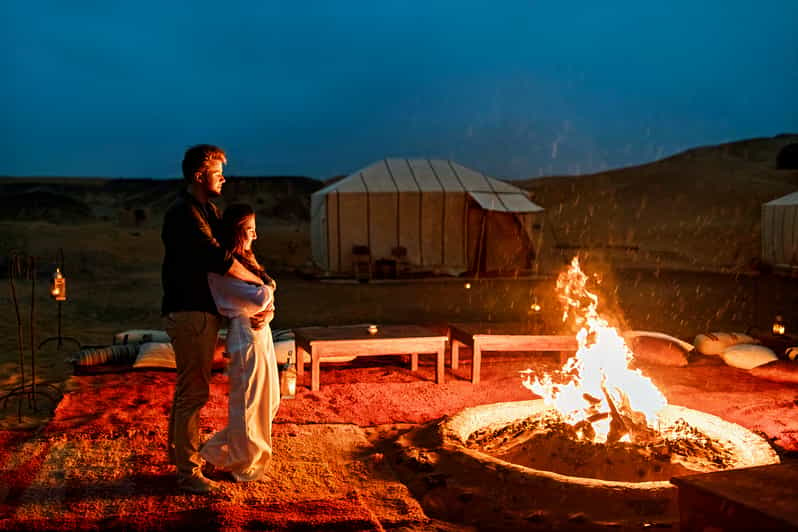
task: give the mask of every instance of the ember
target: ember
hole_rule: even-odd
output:
[[[682,418],[677,419],[672,425],[663,428],[656,437],[641,443],[616,442],[612,443],[598,443],[578,439],[576,428],[563,420],[556,411],[549,411],[546,415],[528,418],[494,430],[490,427],[479,430],[470,435],[465,445],[512,463],[572,476],[631,482],[666,481],[675,476],[733,467],[736,462],[733,446],[727,442],[715,440]]]

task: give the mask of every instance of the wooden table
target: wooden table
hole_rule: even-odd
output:
[[[673,478],[671,482],[678,487],[680,531],[724,530],[798,530],[798,505],[795,500],[798,489],[798,462],[792,461],[786,463],[701,474]]]
[[[579,348],[575,336],[557,336],[540,334],[541,330],[526,323],[449,323],[449,337],[451,348],[451,367],[456,370],[459,366],[459,347],[464,346],[470,347],[472,352],[471,383],[476,384],[480,382],[481,355],[483,351],[575,351]]]
[[[311,363],[311,390],[316,391],[320,389],[319,375],[322,358],[346,355],[369,356],[400,354],[411,354],[411,371],[418,371],[418,354],[423,353],[433,353],[437,354],[436,375],[436,383],[440,384],[444,383],[444,359],[447,337],[424,327],[413,325],[380,325],[376,334],[370,334],[366,326],[321,327],[308,327],[294,329],[297,358],[297,373],[300,377],[304,371],[303,363],[305,352],[310,353]]]

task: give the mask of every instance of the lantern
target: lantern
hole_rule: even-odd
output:
[[[378,329],[377,325],[369,325],[368,329],[369,334],[373,335],[377,334],[378,330]]]
[[[295,364],[292,364],[293,358],[293,352],[291,349],[288,353],[286,363],[283,368],[280,378],[280,390],[282,398],[294,398],[296,393],[296,380],[297,376]]]
[[[50,291],[53,298],[57,301],[66,301],[66,279],[58,266],[52,277],[50,287]]]
[[[772,326],[772,331],[774,335],[784,335],[786,332],[785,324],[781,315],[776,315],[774,322]]]
[[[471,288],[471,283],[467,282],[466,282],[464,286],[465,289],[467,290]]]

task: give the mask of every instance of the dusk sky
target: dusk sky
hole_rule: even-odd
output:
[[[385,157],[449,158],[498,178],[519,179],[542,175],[587,173],[651,161],[691,147],[798,131],[798,0],[693,0],[586,2],[494,2],[441,1],[411,2],[310,1],[300,2],[11,1],[2,7],[3,70],[0,175],[40,176],[179,177],[181,153],[191,144],[206,142],[224,146],[230,158],[227,175],[303,175],[322,179],[352,172]]]

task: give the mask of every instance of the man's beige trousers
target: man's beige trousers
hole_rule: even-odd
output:
[[[170,415],[168,431],[168,446],[169,458],[177,467],[178,476],[190,476],[199,473],[203,462],[199,454],[199,419],[200,409],[208,402],[212,363],[218,332],[222,321],[221,317],[209,312],[172,312],[164,318],[165,328],[171,339],[175,352],[177,376],[174,398]]]

